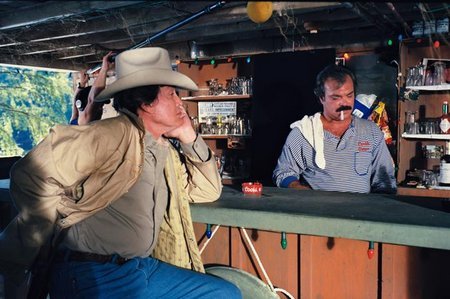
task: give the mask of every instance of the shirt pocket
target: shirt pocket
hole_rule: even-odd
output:
[[[370,152],[356,152],[354,156],[354,164],[355,172],[359,175],[365,175],[369,172],[370,164],[371,166],[372,153]]]

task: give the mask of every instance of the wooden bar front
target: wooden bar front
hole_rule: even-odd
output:
[[[205,264],[220,264],[242,269],[267,281],[239,228],[244,226],[273,285],[286,290],[296,298],[415,298],[444,298],[449,292],[450,270],[450,218],[446,212],[418,205],[410,198],[393,195],[357,194],[311,191],[300,191],[265,187],[262,198],[247,198],[239,190],[226,186],[221,198],[216,203],[191,205],[200,248],[205,241],[205,223],[222,224],[217,233],[210,241],[202,255]],[[282,231],[287,232],[287,248],[283,250],[280,244]],[[374,256],[369,260],[367,253],[370,240],[374,241]],[[286,298],[283,294],[279,293],[281,298]]]

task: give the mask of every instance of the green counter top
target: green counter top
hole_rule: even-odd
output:
[[[263,230],[321,236],[335,237],[438,249],[450,249],[450,213],[438,209],[439,205],[432,206],[430,202],[439,203],[437,199],[377,194],[364,194],[285,189],[273,187],[264,187],[262,196],[258,198],[246,196],[235,186],[224,186],[221,198],[214,203],[191,204],[191,213],[195,222],[214,224],[236,227],[254,228]],[[0,187],[0,201],[10,201],[8,191],[9,181],[4,180],[5,184]]]
[[[258,198],[246,196],[237,187],[229,186],[224,186],[223,192],[219,200],[213,203],[191,204],[192,216],[195,222],[214,224],[236,227],[254,228],[262,230],[353,239],[412,246],[442,249],[450,249],[450,213],[435,208],[427,207],[423,204],[427,199],[420,199],[396,195],[348,193],[285,189],[273,187],[264,187],[262,196]]]

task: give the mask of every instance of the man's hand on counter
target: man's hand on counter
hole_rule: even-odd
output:
[[[302,184],[297,180],[293,181],[288,185],[288,188],[293,188],[299,190],[310,190],[312,189],[308,186]]]

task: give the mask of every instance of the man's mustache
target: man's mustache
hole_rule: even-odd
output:
[[[340,107],[336,109],[336,112],[344,111],[345,110],[350,110],[353,108],[350,106],[340,106]]]

